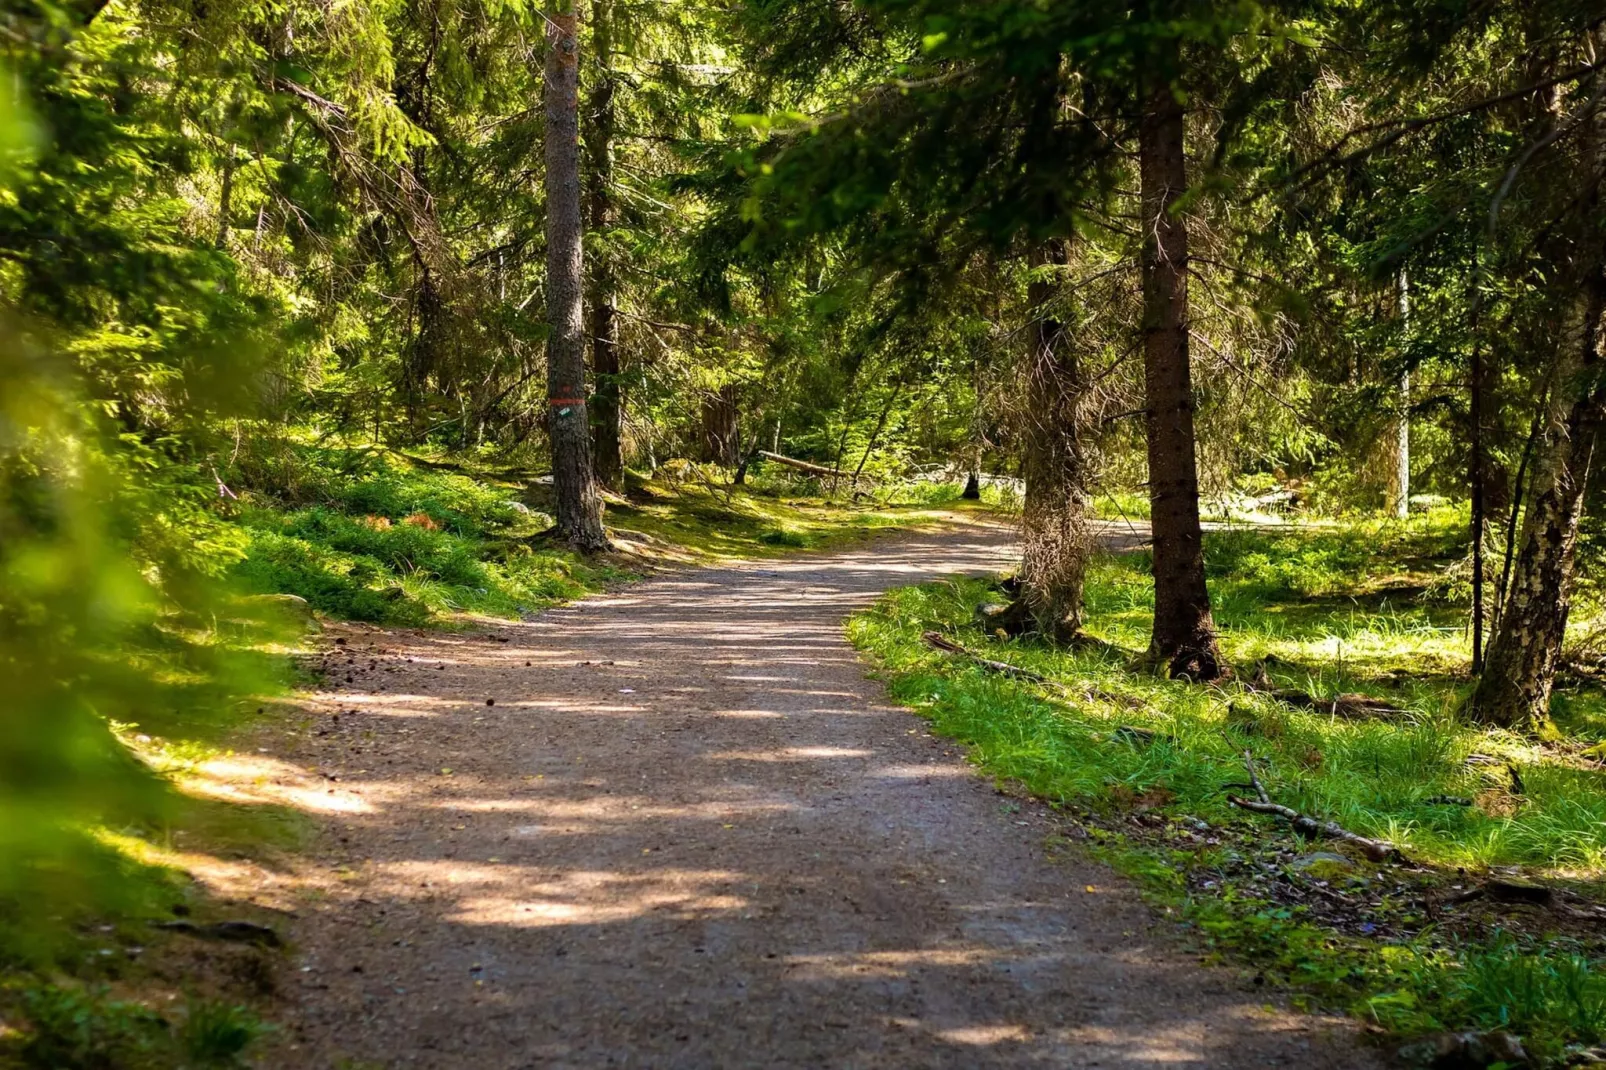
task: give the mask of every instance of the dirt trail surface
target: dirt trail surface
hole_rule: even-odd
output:
[[[1006,529],[979,525],[934,534],[886,537],[847,552],[673,573],[522,622],[468,634],[336,629],[326,691],[309,698],[310,725],[265,760],[314,771],[307,791],[330,816],[297,878],[289,1022],[264,1065],[295,1067],[1221,1067],[1373,1065],[1351,1025],[1265,1009],[1264,996],[1229,973],[1200,967],[1118,878],[1092,862],[1045,857],[1053,817],[1003,797],[910,713],[889,705],[843,638],[843,618],[890,586],[1007,566],[1016,552]]]

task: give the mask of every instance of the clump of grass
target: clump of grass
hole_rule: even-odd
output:
[[[186,1054],[202,1066],[227,1066],[235,1064],[248,1048],[266,1030],[259,1019],[246,1007],[213,1000],[199,1000],[191,1003],[178,1038]]]
[[[156,1070],[168,1067],[225,1067],[238,1065],[246,1050],[266,1031],[264,1026],[248,1008],[210,1000],[191,1000],[177,1029],[162,1014],[138,1002],[111,998],[104,988],[86,988],[42,983],[19,991],[15,1003],[21,1026],[0,1043],[0,1055],[10,1055],[16,1066],[30,1070]]]
[[[807,547],[809,543],[808,537],[800,533],[783,529],[777,529],[761,533],[757,540],[767,546],[799,548]]]
[[[1109,646],[1074,650],[989,638],[975,622],[975,607],[998,596],[987,581],[962,579],[894,591],[850,622],[849,636],[886,670],[892,696],[929,717],[937,731],[968,743],[972,761],[1002,780],[1018,782],[1040,797],[1097,814],[1119,814],[1139,798],[1159,814],[1246,829],[1253,837],[1288,837],[1288,832],[1234,810],[1225,795],[1244,778],[1243,752],[1251,751],[1268,791],[1280,802],[1399,845],[1412,860],[1453,870],[1508,866],[1576,878],[1606,871],[1606,798],[1600,773],[1524,737],[1466,726],[1452,716],[1463,689],[1464,639],[1449,608],[1370,593],[1388,567],[1368,540],[1350,531],[1306,533],[1215,532],[1206,537],[1211,586],[1225,652],[1241,668],[1267,656],[1273,678],[1318,696],[1360,691],[1387,698],[1406,712],[1390,719],[1355,720],[1290,706],[1232,685],[1211,689],[1170,681],[1130,668],[1147,642],[1153,599],[1145,555],[1103,556],[1089,569],[1089,630]],[[1115,855],[1169,900],[1188,909],[1202,931],[1331,1002],[1342,1002],[1396,1030],[1499,1025],[1524,1032],[1541,1052],[1600,1036],[1606,987],[1586,951],[1496,934],[1483,941],[1349,944],[1224,882],[1208,899],[1192,897],[1180,875],[1215,864],[1208,853],[1174,855],[1155,845],[1111,843]],[[1065,684],[1070,697],[1031,687],[933,652],[920,638],[931,627]],[[1398,537],[1391,551],[1430,560],[1437,534],[1427,523]],[[1512,795],[1505,762],[1520,769],[1523,794]],[[1126,724],[1154,733],[1150,743],[1114,731]],[[1444,797],[1477,798],[1478,806],[1446,805]],[[1467,763],[1473,753],[1494,756],[1494,765]]]

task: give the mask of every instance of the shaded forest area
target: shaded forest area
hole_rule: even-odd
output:
[[[184,772],[305,679],[290,655],[319,616],[417,628],[528,614],[659,566],[822,546],[862,531],[987,514],[1020,524],[1018,578],[896,591],[850,629],[903,699],[973,746],[978,765],[1076,813],[1205,936],[1316,1000],[1408,1036],[1478,1034],[1426,1055],[1487,1064],[1582,1062],[1606,1030],[1606,984],[1599,979],[1606,536],[1593,457],[1606,415],[1606,10],[1582,0],[1366,3],[815,0],[384,3],[11,0],[0,15],[0,648],[8,695],[0,725],[0,1044],[29,1066],[228,1064],[262,1031],[249,996],[189,988],[172,1013],[139,1002],[140,960],[103,946],[205,901],[171,851],[175,827],[233,842],[294,842],[300,817],[216,807],[182,791]],[[1332,841],[1341,873],[1297,876],[1292,899],[1259,877]],[[1147,523],[1150,548],[1112,557],[1095,546],[1102,522]],[[1438,915],[1456,894],[1499,908],[1450,924]]]

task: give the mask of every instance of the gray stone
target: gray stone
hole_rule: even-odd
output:
[[[1297,858],[1291,865],[1295,870],[1308,871],[1328,869],[1354,870],[1357,864],[1346,856],[1332,852],[1314,852]]]

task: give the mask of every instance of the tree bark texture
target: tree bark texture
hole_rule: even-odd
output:
[[[1474,668],[1480,679],[1464,710],[1475,722],[1508,727],[1548,721],[1553,680],[1565,637],[1575,579],[1575,552],[1592,461],[1606,417],[1606,360],[1602,337],[1606,305],[1606,230],[1601,221],[1601,189],[1597,177],[1586,187],[1576,218],[1576,235],[1567,255],[1576,257],[1577,271],[1560,277],[1575,284],[1578,296],[1571,337],[1561,343],[1546,434],[1535,456],[1531,496],[1523,526],[1521,545],[1488,648],[1480,666],[1475,645]],[[1585,172],[1598,176],[1606,158],[1606,115],[1597,109],[1586,118],[1581,133]],[[1594,51],[1606,50],[1606,28],[1592,30]]]
[[[1189,344],[1188,279],[1188,236],[1186,222],[1173,208],[1185,190],[1184,113],[1180,102],[1168,83],[1154,85],[1140,127],[1141,204],[1144,235],[1142,258],[1147,445],[1155,590],[1155,610],[1150,653],[1174,675],[1201,681],[1218,678],[1221,667],[1203,564]]]
[[[1533,489],[1510,582],[1477,687],[1467,704],[1468,717],[1479,723],[1509,727],[1548,720],[1553,678],[1564,640],[1574,582],[1575,551],[1590,468],[1606,412],[1606,388],[1597,383],[1603,359],[1601,348],[1602,316],[1606,314],[1606,274],[1597,263],[1584,287],[1580,341],[1571,347],[1550,417],[1550,429],[1533,474]]]
[[[1051,305],[1059,278],[1036,278],[1029,286],[1029,300],[1033,322],[1025,371],[1026,408],[1023,441],[1024,480],[1022,597],[1042,635],[1056,644],[1073,640],[1082,625],[1083,587],[1093,538],[1088,519],[1088,454],[1084,432],[1083,405],[1086,390],[1076,353]],[[1033,263],[1043,271],[1064,267],[1068,259],[1067,242],[1052,238],[1037,251]]]
[[[575,12],[561,0],[552,0],[548,13],[544,95],[545,113],[545,190],[547,202],[547,270],[546,287],[549,327],[547,348],[549,423],[558,533],[578,550],[590,552],[608,548],[601,517],[601,503],[593,472],[587,416],[582,285],[583,273],[578,91],[578,43]]]
[[[739,413],[736,384],[732,383],[703,395],[700,415],[701,419],[702,461],[729,467],[739,462]]]
[[[1389,508],[1396,518],[1405,519],[1409,513],[1410,481],[1410,375],[1408,370],[1402,370],[1399,375],[1396,388],[1399,413],[1393,427],[1393,451],[1389,492]],[[1405,271],[1401,270],[1397,277],[1397,300],[1402,336],[1407,335],[1409,328],[1409,281]]]
[[[622,473],[621,430],[621,372],[617,330],[616,289],[611,262],[601,254],[593,261],[589,332],[591,343],[593,383],[590,414],[594,469],[599,483],[617,489]],[[588,200],[589,227],[594,235],[605,235],[618,217],[613,195],[616,84],[612,67],[612,0],[592,0],[592,35],[600,71],[589,101],[586,143],[590,162]]]

